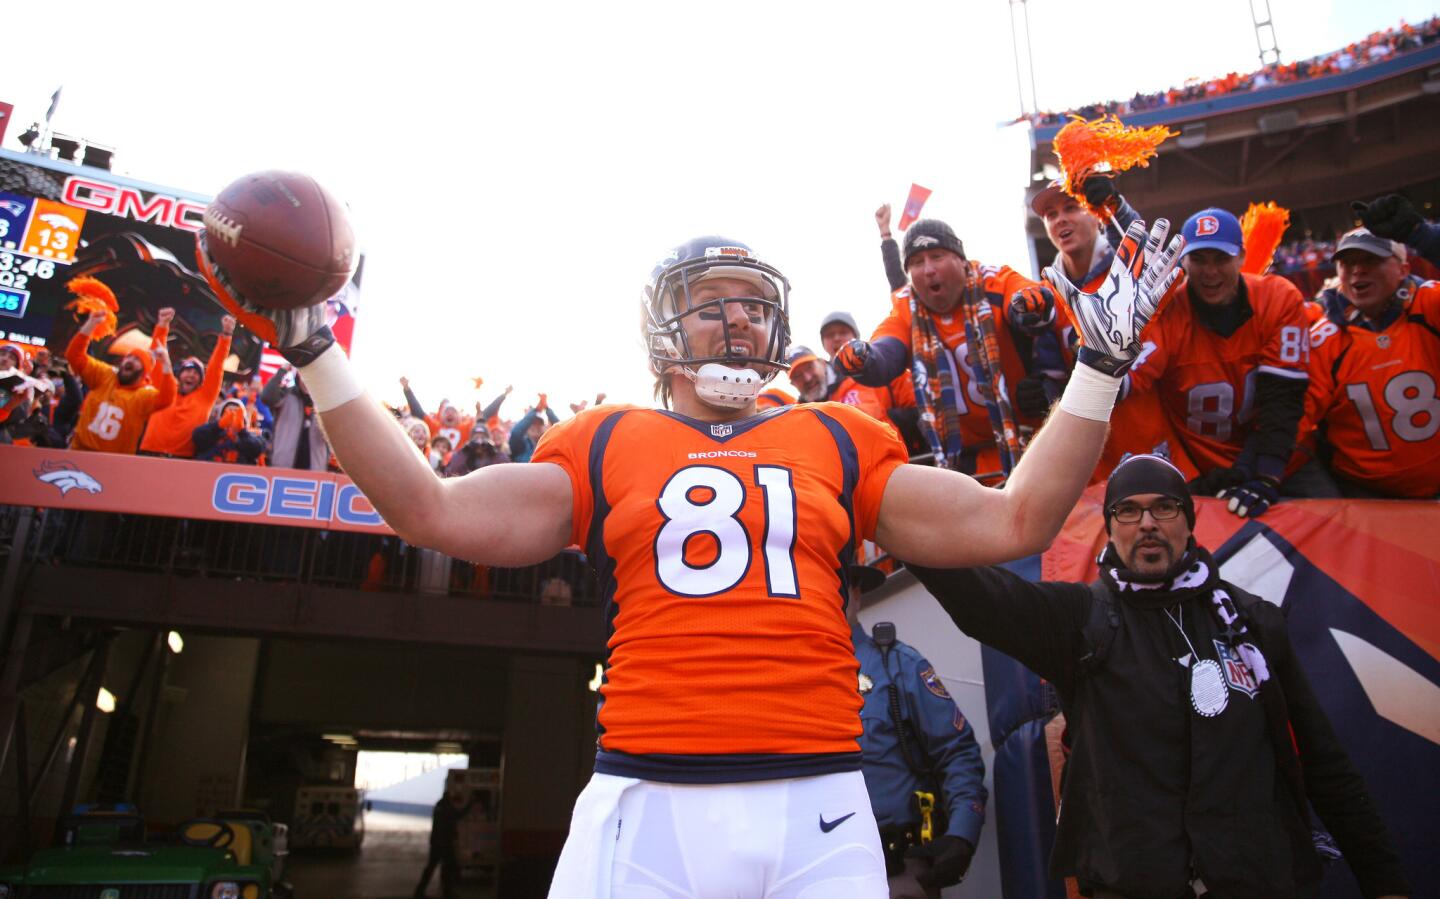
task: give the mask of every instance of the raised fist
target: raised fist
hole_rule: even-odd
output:
[[[223,315],[221,321],[221,328],[223,336],[232,336],[237,323],[237,320],[232,315]]]
[[[1044,331],[1055,321],[1056,307],[1056,299],[1053,291],[1046,285],[1033,285],[1017,291],[1012,295],[1006,311],[1007,317],[1012,325],[1027,334],[1034,335]]]
[[[1367,203],[1359,201],[1352,202],[1352,208],[1367,230],[1379,237],[1403,242],[1410,236],[1422,220],[1411,201],[1399,194],[1390,194]]]
[[[852,376],[858,374],[863,370],[871,350],[869,343],[863,340],[857,339],[848,342],[840,347],[835,355],[834,362],[838,370],[843,374]]]
[[[881,205],[875,212],[875,219],[881,235],[883,239],[891,239],[891,226],[892,214],[890,204],[886,203]]]
[[[168,326],[175,316],[175,310],[170,307],[165,307],[158,310],[157,317],[157,326]]]
[[[1115,378],[1127,371],[1141,350],[1140,333],[1179,274],[1177,264],[1185,239],[1177,234],[1163,250],[1170,223],[1163,218],[1157,220],[1147,239],[1143,220],[1132,223],[1120,245],[1104,282],[1092,293],[1082,291],[1069,280],[1061,266],[1053,265],[1045,270],[1044,277],[1064,295],[1082,339],[1077,361]]]

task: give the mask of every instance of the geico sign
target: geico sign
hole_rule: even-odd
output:
[[[69,176],[65,182],[62,202],[70,206],[180,229],[199,232],[203,227],[204,203],[157,193],[150,194],[149,199],[138,189],[95,180],[81,176]]]
[[[355,525],[383,525],[383,520],[370,506],[359,489],[353,484],[337,485],[334,481],[310,478],[274,477],[236,473],[223,473],[216,479],[212,495],[212,504],[215,510],[227,514],[253,516],[264,515],[280,518],[320,521],[335,521]]]

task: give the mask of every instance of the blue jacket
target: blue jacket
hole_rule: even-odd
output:
[[[963,838],[978,847],[988,793],[983,784],[985,767],[971,727],[928,662],[914,648],[897,640],[888,653],[888,667],[873,639],[856,625],[851,631],[860,668],[863,700],[862,770],[877,823],[881,828],[914,823],[918,820],[913,792],[924,788],[936,792],[936,806],[945,808],[950,816],[945,833]],[[910,755],[917,765],[930,767],[930,785],[919,782],[902,753],[890,709],[890,683],[896,683],[902,721],[908,722]]]
[[[538,443],[528,437],[528,429],[538,418],[541,413],[539,409],[531,409],[523,418],[512,427],[509,437],[509,446],[511,461],[518,463],[529,461]],[[558,416],[547,406],[544,412],[551,426],[559,422]],[[477,426],[483,426],[482,422],[477,422]]]

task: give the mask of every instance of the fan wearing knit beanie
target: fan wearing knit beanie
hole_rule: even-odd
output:
[[[140,447],[141,452],[185,458],[195,457],[195,449],[192,436],[195,429],[206,422],[223,385],[224,363],[229,354],[236,320],[229,315],[222,317],[222,330],[206,364],[191,356],[181,362],[177,370],[178,396],[170,406],[155,413],[150,420]],[[156,336],[163,345],[166,335],[157,327]]]

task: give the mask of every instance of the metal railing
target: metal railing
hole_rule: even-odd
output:
[[[539,565],[517,568],[480,566],[407,544],[394,536],[259,524],[50,509],[38,510],[36,531],[26,543],[25,560],[31,564],[143,571],[183,577],[236,579],[389,592],[413,592],[458,595],[570,605],[594,605],[598,594],[595,578],[581,553],[570,549]],[[0,543],[8,553],[19,516],[16,507],[0,507]]]

